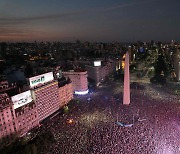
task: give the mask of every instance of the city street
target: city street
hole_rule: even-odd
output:
[[[131,0],[127,1],[89,0],[74,0],[62,1],[38,0],[26,1],[0,0],[0,33],[0,150],[0,154],[180,154],[180,27],[180,10],[180,0],[173,1],[161,0]]]

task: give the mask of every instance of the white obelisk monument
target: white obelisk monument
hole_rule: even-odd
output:
[[[125,62],[124,77],[124,87],[123,100],[123,104],[128,105],[130,104],[130,80],[129,65],[129,51],[127,51],[125,57]]]

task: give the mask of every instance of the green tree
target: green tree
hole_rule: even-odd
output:
[[[155,72],[154,77],[153,77],[149,80],[153,83],[157,83],[164,84],[166,83],[166,79],[169,74],[168,67],[166,60],[163,54],[161,53],[158,57],[158,58],[155,64]]]
[[[155,76],[160,76],[163,70],[164,73],[164,76],[167,77],[168,75],[168,67],[166,62],[165,59],[164,55],[161,54],[161,56],[160,54],[156,62],[155,69]]]

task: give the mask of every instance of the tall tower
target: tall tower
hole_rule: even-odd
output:
[[[125,57],[125,62],[124,77],[124,87],[123,100],[123,104],[128,105],[130,104],[130,81],[129,66],[129,51],[127,51]]]

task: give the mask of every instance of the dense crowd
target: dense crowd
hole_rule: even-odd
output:
[[[67,114],[59,114],[44,124],[43,127],[53,132],[56,142],[50,146],[48,153],[67,154],[128,154],[126,153],[135,154],[180,154],[180,110],[179,99],[174,99],[170,102],[162,99],[161,100],[150,98],[149,96],[144,94],[144,92],[149,92],[137,88],[131,89],[131,104],[127,106],[122,105],[122,93],[118,94],[114,94],[112,89],[115,88],[113,84],[101,89],[99,93],[98,89],[94,94],[90,94],[87,96],[80,96],[76,97],[81,101],[76,104],[72,111],[71,108]],[[125,127],[117,125],[117,122],[121,122],[125,124],[133,124],[132,127]],[[87,98],[91,97],[91,99]]]

